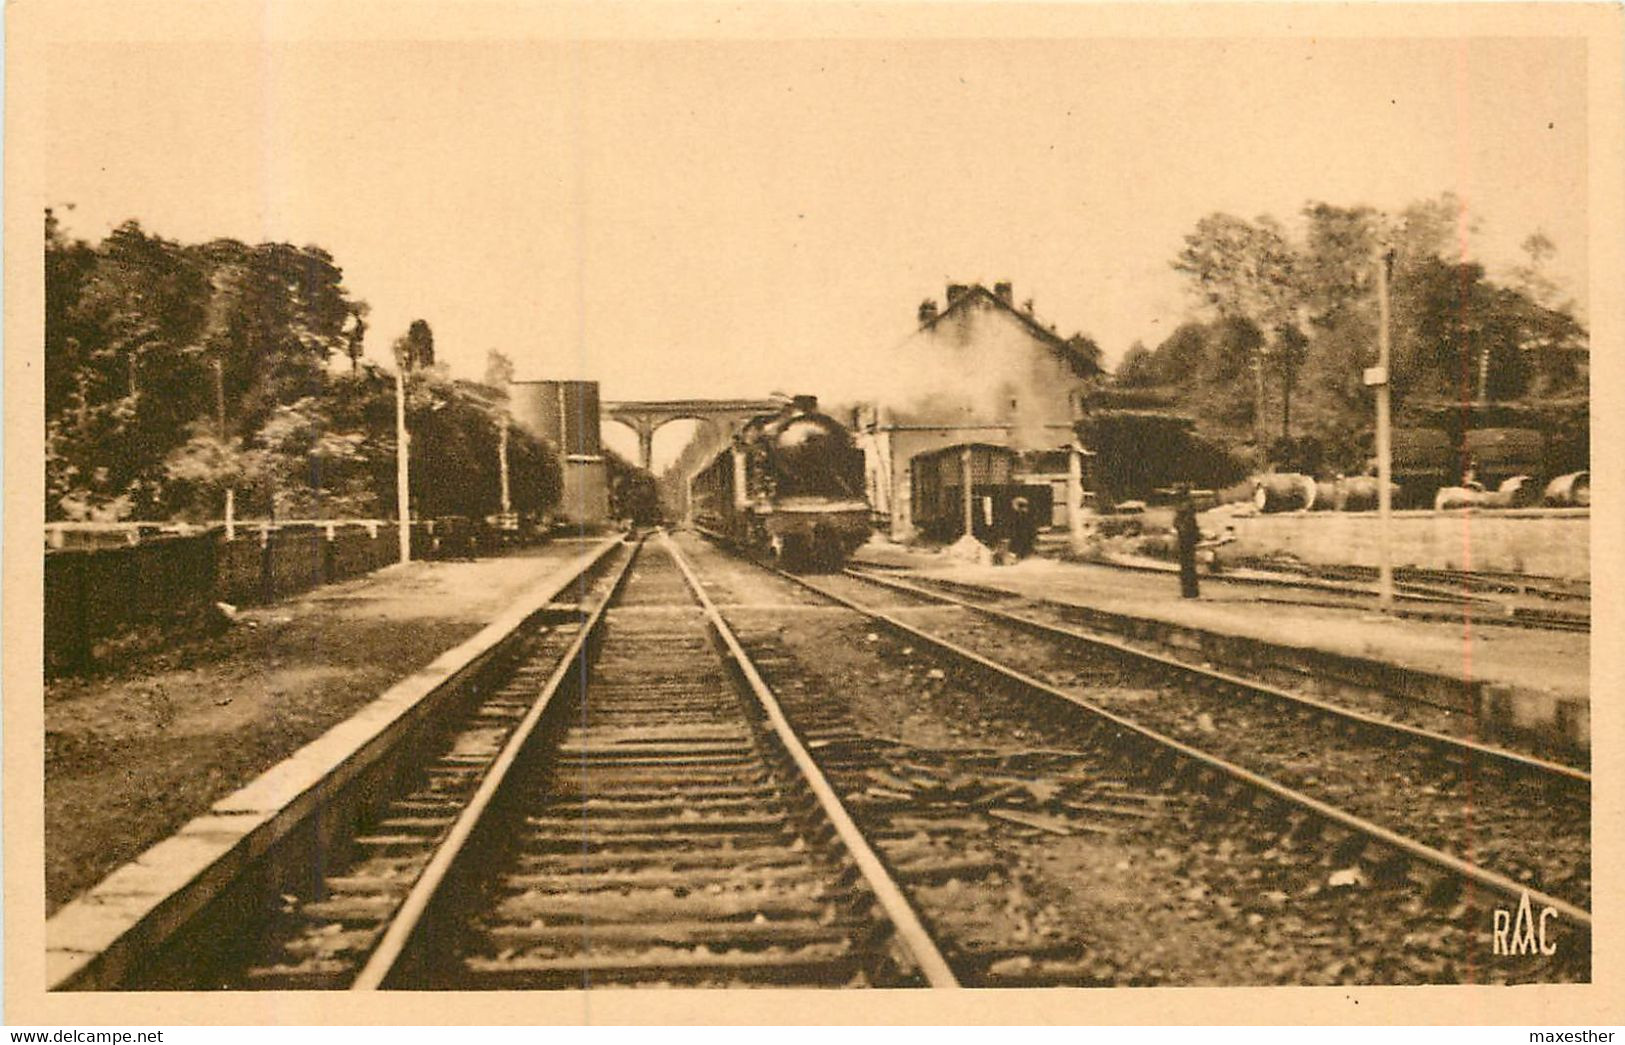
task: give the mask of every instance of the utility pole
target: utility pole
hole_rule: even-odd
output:
[[[509,436],[507,412],[505,408],[498,419],[499,429],[499,462],[501,486],[501,511],[504,516],[511,514],[511,506],[508,449]]]
[[[1379,609],[1385,614],[1393,610],[1394,595],[1391,536],[1391,393],[1389,377],[1391,354],[1389,289],[1388,284],[1394,253],[1388,248],[1375,258],[1379,313],[1377,366],[1366,371],[1365,383],[1376,388],[1376,451],[1378,475],[1379,544]]]
[[[405,563],[410,561],[409,459],[408,445],[409,436],[406,424],[406,407],[405,384],[407,365],[405,353],[397,352],[396,376],[397,495],[399,562]]]
[[[223,360],[217,355],[213,361],[216,406],[217,436],[223,452],[226,448],[227,440],[223,370]],[[228,541],[235,540],[234,495],[234,486],[228,482],[224,495],[224,513],[225,535]]]

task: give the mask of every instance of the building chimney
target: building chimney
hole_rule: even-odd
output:
[[[1013,305],[1013,290],[1012,283],[1007,281],[1003,281],[995,283],[994,290],[995,296],[1001,301],[1008,305]]]
[[[949,283],[946,289],[947,307],[951,308],[955,304],[968,292],[969,288],[966,284]]]
[[[925,325],[935,319],[938,314],[938,307],[934,299],[928,298],[921,302],[918,308],[918,320],[921,325]]]

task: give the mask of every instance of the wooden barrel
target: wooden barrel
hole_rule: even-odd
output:
[[[1257,477],[1255,482],[1254,505],[1261,512],[1281,512],[1307,509],[1312,505],[1316,492],[1314,480],[1310,477],[1295,473],[1272,473]]]
[[[1558,507],[1588,507],[1590,502],[1589,481],[1589,471],[1582,470],[1558,476],[1548,483],[1544,492],[1544,502],[1548,505]]]

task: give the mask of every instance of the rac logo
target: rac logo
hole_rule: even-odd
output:
[[[1544,955],[1554,955],[1558,950],[1555,939],[1548,939],[1548,921],[1557,917],[1557,909],[1547,906],[1542,908],[1537,916],[1533,910],[1528,892],[1524,890],[1515,913],[1504,908],[1496,908],[1493,913],[1493,930],[1492,953],[1496,955],[1529,955],[1538,952]]]

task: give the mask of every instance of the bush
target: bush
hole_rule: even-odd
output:
[[[1137,553],[1143,556],[1171,561],[1177,559],[1178,553],[1176,540],[1172,536],[1164,535],[1151,535],[1141,538],[1136,547]]]
[[[1099,519],[1095,524],[1095,532],[1102,538],[1118,537],[1132,537],[1139,536],[1143,530],[1142,520],[1135,516],[1107,516]]]

